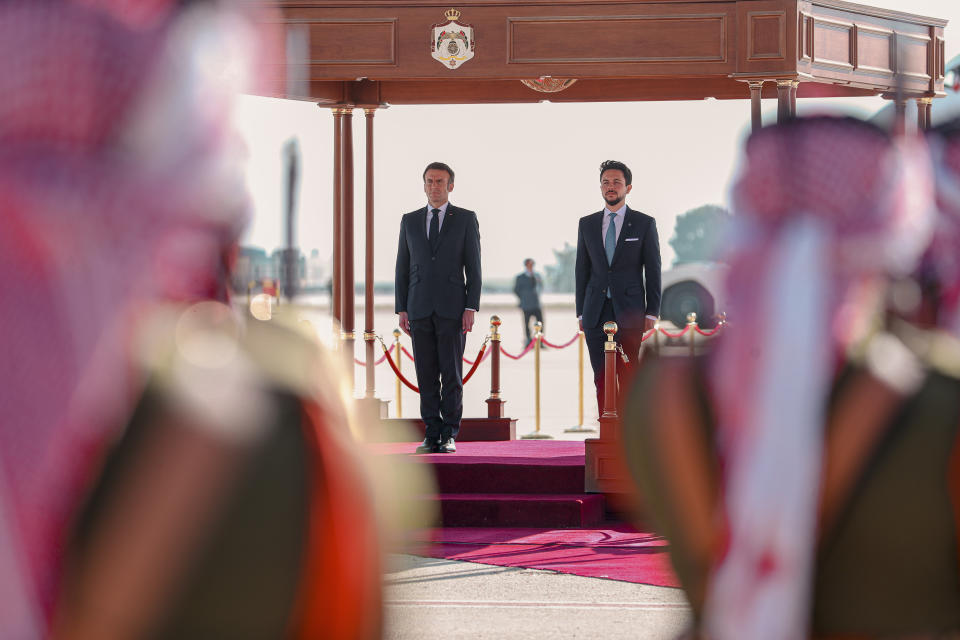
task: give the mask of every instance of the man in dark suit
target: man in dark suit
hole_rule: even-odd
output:
[[[660,311],[661,291],[661,262],[658,235],[654,218],[626,207],[625,198],[632,188],[632,171],[622,162],[608,160],[602,163],[600,169],[601,194],[605,202],[604,210],[580,218],[575,271],[576,287],[576,310],[589,352],[597,393],[598,409],[602,414],[604,379],[604,342],[603,323],[610,321],[617,322],[619,330],[616,337],[630,360],[628,367],[634,366],[638,359],[643,331],[653,328]],[[618,371],[624,365],[620,361]]]
[[[525,271],[516,276],[514,291],[519,300],[519,305],[524,315],[524,325],[526,337],[525,347],[532,341],[531,318],[543,324],[543,316],[539,295],[543,288],[542,279],[534,270],[534,260],[529,258],[524,261]]]
[[[479,305],[481,285],[481,261],[479,229],[476,213],[449,204],[448,195],[454,188],[454,171],[444,163],[435,162],[428,165],[423,174],[424,190],[429,204],[402,216],[395,279],[395,310],[398,314],[400,326],[412,339],[421,404],[421,414],[426,426],[424,442],[417,448],[417,453],[451,453],[456,451],[455,440],[458,436],[462,414],[462,359],[467,332],[472,330]]]

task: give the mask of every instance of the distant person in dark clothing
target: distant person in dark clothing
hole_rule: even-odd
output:
[[[524,313],[525,346],[532,342],[533,334],[531,327],[531,319],[543,323],[543,314],[540,299],[540,294],[544,288],[541,276],[534,271],[534,260],[528,257],[524,262],[525,270],[516,276],[514,291],[519,300],[519,306]]]

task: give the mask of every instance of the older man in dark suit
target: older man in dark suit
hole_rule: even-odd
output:
[[[426,426],[424,442],[417,448],[417,453],[451,453],[456,451],[455,441],[458,436],[462,415],[462,360],[466,333],[472,330],[479,305],[481,285],[481,262],[479,229],[476,213],[449,204],[448,196],[454,187],[454,171],[444,163],[435,162],[428,165],[423,175],[424,189],[429,204],[404,215],[401,224],[395,276],[395,311],[399,314],[399,325],[412,339],[421,404],[421,415]]]
[[[602,413],[602,397],[604,384],[603,323],[616,321],[619,328],[617,338],[633,366],[638,359],[643,331],[653,328],[660,312],[661,290],[661,260],[655,218],[629,208],[625,202],[626,195],[632,190],[632,172],[623,162],[608,160],[600,165],[601,194],[605,203],[604,210],[580,218],[575,272],[576,286],[576,310],[589,352],[597,392],[598,410]]]

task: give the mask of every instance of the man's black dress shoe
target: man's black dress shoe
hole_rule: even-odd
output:
[[[429,438],[425,438],[423,442],[419,445],[415,451],[415,453],[420,454],[431,453],[435,453],[439,452],[440,442]]]
[[[441,442],[438,448],[437,453],[452,453],[456,452],[456,448],[454,438],[450,437]]]

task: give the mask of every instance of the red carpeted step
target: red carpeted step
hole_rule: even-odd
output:
[[[595,525],[602,520],[604,513],[603,495],[594,494],[571,494],[461,493],[442,493],[431,499],[439,500],[443,527],[463,526],[532,527],[579,527]]]
[[[532,464],[507,460],[500,462],[474,462],[454,460],[450,456],[434,461],[434,468],[439,493],[544,494],[578,494],[584,492],[584,468],[582,463],[578,465],[562,464],[551,465],[542,463]]]

